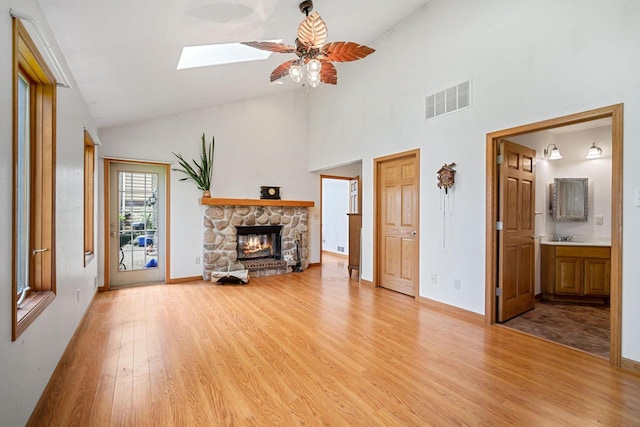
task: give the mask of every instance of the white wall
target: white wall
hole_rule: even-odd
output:
[[[0,8],[0,60],[0,90],[3,95],[0,99],[0,156],[0,294],[0,383],[0,426],[18,426],[26,423],[70,339],[95,294],[94,278],[97,274],[97,259],[100,255],[100,248],[96,247],[97,256],[85,269],[84,265],[83,219],[83,168],[84,148],[83,127],[87,128],[95,134],[95,127],[84,102],[73,82],[71,89],[59,88],[57,101],[56,216],[57,297],[15,342],[11,342],[12,202],[12,80],[12,35],[9,8],[36,18],[56,51],[59,61],[64,62],[37,1],[33,0],[8,0]],[[33,26],[25,22],[26,28],[38,45]],[[80,298],[76,300],[78,289]]]
[[[316,207],[309,208],[310,226],[310,263],[319,261],[319,228],[319,179],[308,171],[307,121],[308,99],[306,92],[298,91],[164,117],[124,126],[100,129],[104,156],[142,160],[173,162],[173,167],[178,166],[172,152],[180,153],[187,160],[199,157],[201,136],[204,132],[208,141],[215,135],[214,161],[211,197],[258,199],[262,185],[280,186],[282,199],[316,201]],[[195,257],[202,257],[204,228],[203,223],[204,207],[197,202],[202,193],[191,181],[179,182],[184,175],[173,171],[169,181],[171,189],[170,211],[171,255],[170,272],[172,279],[202,275],[202,265],[195,264]]]
[[[373,158],[415,148],[421,148],[420,295],[480,313],[484,311],[486,133],[618,103],[625,103],[624,141],[623,322],[623,357],[640,361],[640,330],[632,325],[639,324],[640,268],[634,257],[640,250],[640,207],[635,206],[635,191],[640,188],[640,171],[635,164],[640,155],[640,122],[631,119],[640,113],[637,43],[640,38],[640,3],[626,0],[603,2],[596,0],[517,2],[505,0],[435,0],[372,45],[377,51],[364,60],[337,66],[341,84],[334,88],[326,87],[314,92],[310,108],[310,169],[321,169],[359,158],[363,159],[363,212],[372,212],[373,192],[372,178]],[[424,121],[424,97],[468,79],[472,80],[472,107],[429,121]],[[442,245],[442,224],[435,175],[441,164],[457,162],[454,217],[447,225],[451,244]],[[363,279],[372,280],[372,258],[373,216],[363,215]],[[453,289],[453,277],[461,278],[461,289]],[[429,279],[431,273],[438,274],[438,284],[432,285]]]
[[[345,254],[349,254],[349,241],[348,218],[347,214],[349,210],[350,181],[338,179],[322,178],[322,250],[331,252]],[[337,247],[343,247],[344,251],[339,251]]]

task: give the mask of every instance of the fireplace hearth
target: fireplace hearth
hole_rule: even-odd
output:
[[[251,277],[290,273],[297,259],[295,240],[300,240],[300,253],[302,268],[308,268],[308,214],[307,207],[214,205],[205,209],[204,218],[203,280],[211,280],[211,272],[226,272],[230,265],[238,262],[243,264]],[[254,238],[252,243],[250,236],[244,243],[240,242],[246,234],[265,234],[278,233],[267,229],[267,227],[278,227],[280,237],[267,236],[272,242]],[[240,255],[238,251],[239,246],[244,254]],[[273,249],[266,250],[270,243]]]

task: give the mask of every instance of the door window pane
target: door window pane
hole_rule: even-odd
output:
[[[120,246],[120,252],[119,271],[132,271],[159,267],[158,260],[158,221],[159,209],[157,201],[159,177],[157,173],[119,172],[118,177],[118,202]]]

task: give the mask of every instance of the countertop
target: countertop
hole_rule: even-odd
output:
[[[569,246],[593,246],[610,247],[611,245],[610,240],[599,239],[597,240],[580,240],[582,239],[567,241],[554,241],[545,239],[541,239],[540,244],[543,245]]]

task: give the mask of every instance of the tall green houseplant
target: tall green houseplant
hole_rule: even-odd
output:
[[[196,159],[192,160],[193,166],[181,156],[183,155],[172,152],[172,153],[178,160],[181,168],[172,168],[172,170],[184,173],[186,177],[180,179],[180,181],[193,180],[196,184],[198,189],[203,190],[203,197],[210,197],[210,192],[211,180],[213,163],[214,141],[214,137],[212,137],[212,141],[207,145],[205,141],[205,135],[203,132],[200,157],[199,162]]]

